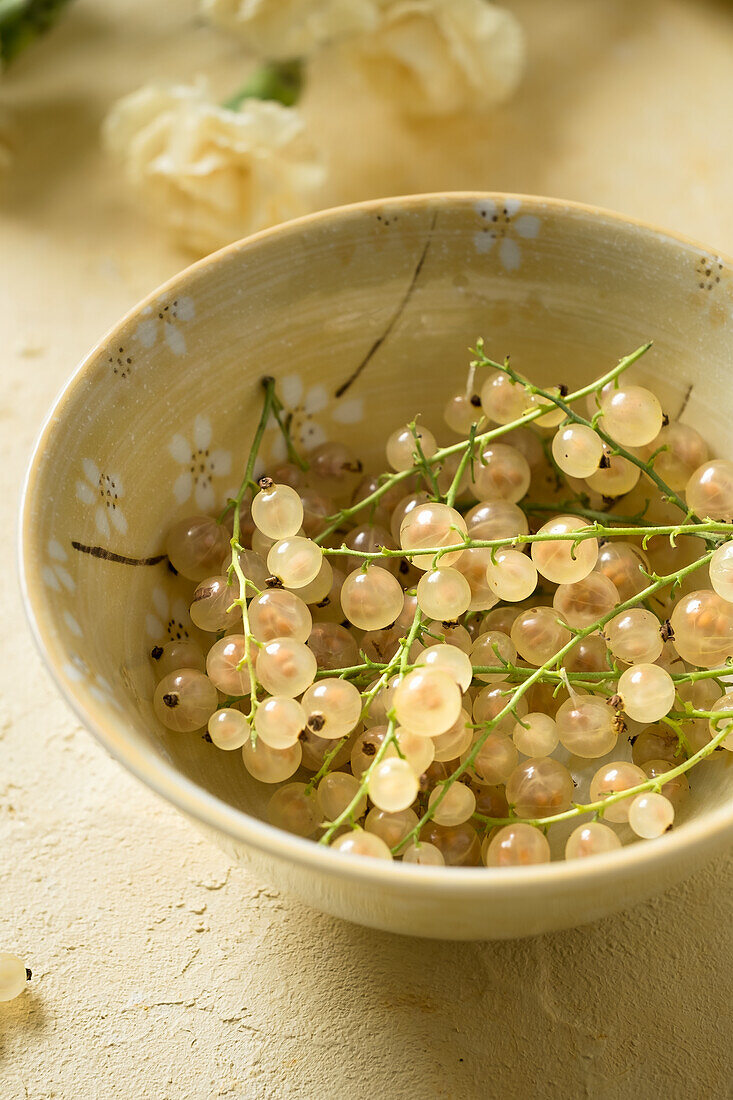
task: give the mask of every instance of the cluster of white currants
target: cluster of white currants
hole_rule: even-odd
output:
[[[577,826],[565,835],[565,858],[586,857],[620,847],[625,833],[653,839],[667,830],[688,790],[686,757],[733,743],[719,736],[733,699],[716,674],[733,655],[733,544],[725,535],[733,514],[733,462],[711,459],[705,441],[691,426],[668,422],[651,390],[612,379],[590,392],[586,416],[573,414],[565,388],[539,392],[505,368],[491,371],[477,396],[469,388],[450,397],[444,411],[446,426],[463,438],[441,449],[430,430],[414,423],[393,431],[386,442],[387,474],[367,477],[344,444],[326,443],[310,455],[307,471],[293,461],[244,488],[223,522],[202,514],[181,520],[168,531],[166,549],[172,568],[196,585],[189,610],[196,633],[154,647],[155,713],[166,728],[182,733],[202,730],[219,749],[240,751],[248,774],[276,788],[268,804],[271,823],[302,836],[318,838],[343,852],[425,864],[506,866],[547,862],[552,854],[545,827],[555,819]],[[618,501],[627,511],[640,478],[651,508],[631,526],[613,513]],[[670,592],[700,565],[708,568],[710,587]],[[666,519],[675,497],[682,511],[670,529],[682,534],[678,551],[654,516]],[[574,799],[584,783],[590,800],[585,815]]]

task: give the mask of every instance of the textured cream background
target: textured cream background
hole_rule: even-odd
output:
[[[30,644],[14,579],[13,518],[22,470],[42,414],[80,356],[127,307],[188,260],[125,203],[125,190],[98,151],[98,125],[109,100],[155,74],[184,78],[215,68],[217,93],[237,87],[241,62],[236,46],[196,23],[193,0],[78,0],[61,27],[0,82],[0,127],[17,146],[16,168],[0,187],[0,619],[0,945],[18,950],[35,971],[30,993],[0,1009],[0,1099],[190,1100],[215,1098],[431,1098],[715,1100],[731,1094],[731,864],[723,857],[662,899],[593,927],[523,942],[453,945],[384,936],[319,916],[234,871],[184,821],[109,761],[59,701]],[[733,5],[696,0],[516,0],[532,37],[529,75],[515,104],[485,124],[465,121],[398,129],[381,110],[353,104],[364,130],[355,139],[352,113],[329,114],[330,73],[311,93],[308,109],[343,155],[332,184],[339,198],[457,187],[506,188],[598,202],[691,234],[733,255],[733,213],[729,184],[733,163]],[[375,141],[383,149],[387,165],[369,163]]]

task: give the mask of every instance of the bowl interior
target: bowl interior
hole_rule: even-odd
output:
[[[465,378],[470,345],[481,335],[494,359],[511,353],[514,365],[540,383],[584,384],[650,337],[655,345],[634,371],[636,379],[650,379],[668,412],[702,429],[717,454],[731,454],[728,425],[733,403],[729,379],[733,326],[733,273],[719,258],[687,243],[598,211],[541,200],[460,194],[376,202],[314,216],[237,244],[181,274],[133,312],[97,347],[67,387],[46,424],[29,475],[23,520],[23,570],[32,619],[52,668],[85,719],[135,772],[143,776],[162,762],[230,806],[261,817],[268,792],[248,778],[239,753],[221,753],[198,736],[167,733],[153,716],[150,647],[193,629],[185,605],[190,586],[173,575],[162,557],[164,532],[174,519],[193,512],[218,510],[238,484],[260,406],[259,379],[274,374],[291,415],[295,440],[306,449],[327,438],[346,441],[369,466],[379,469],[386,432],[418,413],[439,435],[443,401]],[[690,815],[705,814],[730,797],[733,771],[722,761],[694,780]],[[266,462],[281,457],[279,434],[269,429],[261,452]]]

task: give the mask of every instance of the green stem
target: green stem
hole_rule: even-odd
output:
[[[657,579],[639,594],[624,601],[587,628],[579,630],[546,662],[539,668],[535,670],[519,685],[507,704],[495,717],[484,725],[484,731],[476,740],[468,753],[449,778],[443,783],[439,795],[427,809],[416,825],[397,847],[400,851],[412,837],[418,836],[422,828],[433,816],[452,784],[468,769],[472,767],[486,739],[499,722],[513,711],[518,701],[534,683],[539,681],[543,673],[555,666],[584,638],[600,629],[612,618],[659,590],[683,579],[709,562],[713,551],[708,551],[699,559],[678,571]]]
[[[388,722],[386,734],[371,763],[362,775],[357,793],[347,807],[328,826],[323,835],[318,842],[322,844],[328,844],[336,830],[348,821],[361,800],[367,791],[370,777],[375,768],[383,758],[389,746],[395,741],[396,719],[393,709],[388,714]],[[401,642],[399,651],[398,678],[398,683],[402,681],[407,671],[410,650],[419,633],[422,619],[421,611],[418,607],[407,635]]]
[[[414,476],[414,467],[410,469],[392,474],[375,490],[359,501],[329,518],[329,525],[313,540],[320,544],[346,521],[364,509],[374,504],[394,486]],[[623,359],[612,369],[595,381],[575,391],[566,398],[567,403],[572,403],[600,389],[605,385],[619,376],[643,355],[652,345],[648,342]],[[539,406],[529,409],[521,418],[506,425],[501,425],[475,436],[475,444],[480,446],[534,420],[547,413],[547,409]],[[438,450],[433,456],[425,460],[430,464],[440,464],[448,457],[466,449],[466,441],[464,440]]]
[[[728,539],[733,536],[733,524],[714,521],[705,521],[691,524],[650,526],[641,529],[634,527],[605,527],[598,523],[569,532],[524,534],[489,540],[477,540],[466,537],[459,541],[443,547],[418,548],[413,550],[381,548],[371,552],[351,549],[343,545],[337,548],[321,547],[325,556],[353,556],[368,561],[390,557],[401,558],[410,558],[420,555],[443,555],[459,549],[485,548],[492,549],[522,546],[526,544],[559,541],[581,542],[593,538],[614,538],[626,539],[643,535],[643,542],[655,536],[695,535],[709,541],[711,535],[720,535]]]
[[[653,790],[659,792],[669,782],[688,771],[702,760],[711,755],[733,730],[733,721],[729,723],[713,737],[710,742],[677,766],[658,776],[623,791],[616,792],[594,802],[586,804],[576,804],[571,808],[558,814],[537,818],[521,818],[516,816],[503,818],[494,818],[476,813],[472,816],[490,826],[522,823],[542,828],[589,813],[602,815],[606,807],[627,799],[631,799],[644,792]],[[695,711],[692,717],[717,718],[730,718],[730,711],[713,712]]]
[[[236,110],[248,99],[268,100],[277,102],[289,107],[296,104],[302,92],[304,71],[303,62],[299,59],[279,62],[271,61],[265,63],[255,70],[242,88],[221,104],[225,109]]]

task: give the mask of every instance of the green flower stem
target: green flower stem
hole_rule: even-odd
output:
[[[388,747],[395,741],[396,717],[393,708],[387,716],[388,722],[386,734],[371,763],[362,775],[357,793],[341,814],[329,823],[319,843],[328,844],[336,830],[351,819],[354,811],[367,791],[370,777],[376,766],[383,758]],[[422,618],[421,610],[417,608],[406,638],[402,640],[399,652],[398,683],[402,681],[406,673],[409,661],[409,652],[413,643],[419,634]]]
[[[516,824],[521,823],[543,828],[590,813],[602,816],[606,807],[648,791],[660,792],[667,783],[688,771],[702,760],[711,755],[733,730],[733,722],[729,721],[727,725],[712,738],[710,742],[677,766],[659,776],[648,780],[624,791],[616,792],[594,802],[586,804],[574,804],[572,808],[557,814],[539,818],[521,818],[516,816],[503,818],[494,818],[476,813],[472,817],[489,826]],[[690,716],[710,719],[721,718],[730,718],[730,712],[696,711]]]
[[[533,684],[539,681],[543,673],[555,666],[583,639],[601,628],[616,615],[636,605],[642,600],[663,588],[681,580],[708,563],[714,551],[709,551],[700,558],[674,573],[658,578],[639,594],[623,602],[588,627],[579,630],[542,666],[532,672],[517,688],[504,708],[491,720],[484,724],[484,730],[463,760],[448,779],[443,782],[439,795],[427,809],[416,825],[394,851],[399,851],[414,837],[419,836],[421,830],[432,817],[453,783],[472,766],[486,739],[501,719],[513,712],[517,702]]]
[[[345,522],[364,509],[374,504],[394,486],[414,476],[415,467],[389,475],[378,488],[358,502],[329,518],[329,524],[313,541],[322,545],[324,540]],[[570,404],[600,389],[609,382],[618,377],[642,356],[652,346],[650,341],[621,360],[615,367],[600,378],[567,396],[564,401]],[[507,425],[501,425],[475,436],[474,443],[480,445],[486,443],[534,420],[547,413],[547,409],[539,406],[530,409],[521,417]],[[450,456],[466,449],[468,443],[464,440],[438,450],[433,456],[426,460],[430,465],[439,464]]]
[[[299,59],[279,62],[268,61],[256,69],[242,88],[222,104],[225,109],[236,110],[248,99],[271,100],[290,107],[296,104],[302,92],[304,72],[303,62]]]
[[[4,67],[37,38],[50,29],[68,0],[0,0],[0,68]]]

